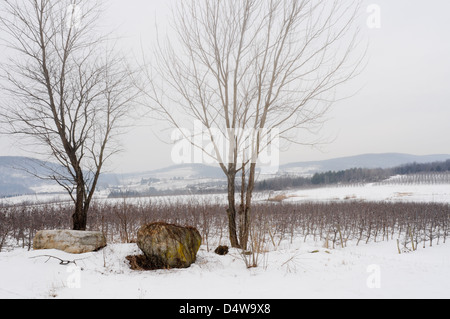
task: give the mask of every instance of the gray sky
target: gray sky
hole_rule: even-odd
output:
[[[322,135],[334,141],[317,149],[292,145],[281,156],[280,163],[317,160],[368,153],[400,152],[420,155],[450,153],[450,20],[448,16],[450,5],[448,0],[374,0],[364,2],[364,8],[376,3],[381,9],[381,29],[371,29],[365,24],[370,12],[361,18],[362,33],[369,41],[368,65],[364,72],[352,86],[347,88],[349,92],[357,88],[362,88],[356,96],[336,104],[329,115],[330,119],[322,130]],[[168,7],[175,0],[108,0],[109,6],[104,22],[116,28],[124,38],[123,43],[125,48],[138,51],[142,42],[143,47],[151,47],[154,40],[155,18],[163,28],[169,11]],[[168,138],[170,132],[160,132],[158,124],[151,120],[140,121],[122,141],[125,152],[115,157],[109,169],[119,173],[154,169],[172,165],[171,146],[159,140]],[[17,155],[27,155],[7,138],[0,136],[0,156]]]

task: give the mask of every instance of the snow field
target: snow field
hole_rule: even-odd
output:
[[[285,243],[277,249],[259,256],[259,267],[247,269],[242,256],[237,249],[231,249],[228,256],[219,256],[202,246],[198,254],[197,262],[187,269],[162,270],[145,272],[132,271],[128,266],[125,256],[141,253],[135,244],[121,244],[111,245],[99,252],[80,255],[72,255],[58,251],[28,251],[20,249],[0,254],[0,298],[37,298],[42,299],[61,298],[156,299],[243,299],[354,298],[359,299],[372,298],[450,298],[450,277],[448,271],[450,264],[450,245],[441,245],[419,250],[413,253],[399,255],[394,241],[357,246],[351,245],[344,249],[329,250],[314,242],[303,243],[299,240],[290,245]],[[56,259],[43,256],[49,255],[77,263],[64,266]]]
[[[375,243],[371,240],[366,246],[364,239],[357,247],[355,238],[349,241],[343,250],[338,244],[335,249],[324,248],[323,240],[312,241],[309,236],[304,243],[304,236],[296,235],[291,242],[289,237],[274,245],[270,243],[263,246],[264,253],[257,254],[259,267],[248,269],[243,255],[233,248],[227,256],[214,255],[215,244],[224,243],[227,238],[215,238],[213,230],[207,244],[200,248],[197,261],[190,268],[144,272],[131,271],[124,257],[141,253],[136,244],[112,244],[99,252],[81,255],[72,255],[57,251],[29,251],[21,249],[0,252],[0,298],[37,298],[41,299],[64,298],[84,298],[179,299],[253,299],[344,298],[445,299],[450,298],[450,244],[442,244],[424,248],[420,244],[416,252],[399,254],[396,241],[392,240]],[[336,187],[265,194],[259,194],[256,201],[264,201],[279,194],[285,195],[287,202],[346,202],[350,201],[426,202],[450,203],[450,185],[369,185],[349,187]],[[131,204],[136,202],[169,203],[176,201],[187,202],[193,199],[219,203],[225,200],[225,195],[206,195],[193,197],[186,196],[174,198],[126,199]],[[76,264],[61,265],[59,260],[43,256],[49,255],[68,261],[76,260]],[[109,203],[120,203],[120,199],[113,200],[103,199]]]
[[[431,184],[391,185],[367,184],[366,185],[354,186],[331,187],[294,191],[283,192],[288,198],[285,202],[295,202],[320,201],[324,202],[343,201],[376,201],[399,202],[419,202],[424,203],[428,202],[439,203],[450,203],[450,185],[444,184]]]
[[[364,185],[344,186],[332,186],[319,188],[299,190],[289,190],[283,191],[254,193],[254,202],[263,202],[278,195],[283,195],[287,198],[285,202],[326,202],[347,201],[351,200],[356,201],[377,201],[400,202],[423,202],[450,203],[450,184],[362,184]],[[160,203],[169,204],[205,201],[212,203],[226,203],[227,198],[227,194],[216,194],[200,195],[163,196],[134,198],[125,199],[130,204],[151,202],[156,204]],[[19,205],[25,202],[34,204],[66,202],[70,203],[70,197],[66,194],[36,194],[0,199],[0,205]],[[108,199],[108,192],[100,192],[96,195],[95,200],[100,203],[119,203],[124,201],[124,199],[118,198]]]

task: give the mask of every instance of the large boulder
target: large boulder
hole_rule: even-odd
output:
[[[52,249],[60,250],[72,254],[81,254],[100,250],[106,246],[106,237],[100,232],[75,231],[69,230],[47,230],[45,231],[39,231],[36,235],[33,242],[33,249],[37,250]]]
[[[196,261],[196,256],[201,244],[201,236],[198,230],[192,227],[182,227],[165,223],[153,223],[144,226],[138,231],[137,240],[137,245],[143,252],[148,261],[153,265],[153,268],[187,268]]]

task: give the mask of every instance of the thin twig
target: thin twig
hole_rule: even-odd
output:
[[[78,261],[86,259],[87,258],[72,260],[74,261],[64,260],[54,256],[48,255],[44,255],[40,256],[30,257],[30,259],[32,259],[44,257],[48,257],[47,261],[44,263],[46,263],[52,258],[56,259],[60,261],[60,265],[68,265],[73,263],[74,264],[77,266],[76,261]]]

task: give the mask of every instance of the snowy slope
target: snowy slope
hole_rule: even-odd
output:
[[[345,201],[371,201],[378,202],[382,201],[399,202],[427,202],[450,203],[450,184],[434,184],[389,185],[371,184],[364,185],[339,187],[327,187],[311,189],[254,193],[254,202],[264,202],[280,195],[284,199],[283,202],[322,202]],[[168,203],[205,202],[226,204],[227,198],[227,194],[211,194],[197,195],[164,196],[129,198],[126,199],[128,203],[143,203],[147,202],[158,203]],[[12,205],[24,203],[51,203],[65,201],[70,203],[70,197],[66,194],[42,194],[38,195],[30,195],[0,199],[0,204],[8,205]],[[94,201],[105,202],[122,202],[124,198],[107,198],[109,193],[105,191],[97,194]]]
[[[219,167],[199,164],[174,165],[161,169],[135,173],[121,174],[110,173],[101,175],[98,186],[100,190],[129,191],[146,193],[151,189],[158,191],[188,190],[197,188],[202,190],[221,189],[226,181],[225,176]],[[449,160],[450,155],[435,155],[419,156],[404,154],[369,154],[312,162],[300,162],[280,166],[278,174],[259,174],[259,180],[285,175],[298,176],[310,176],[317,172],[341,170],[359,167],[364,168],[386,168],[414,162],[421,163]],[[7,196],[45,194],[63,193],[63,190],[52,182],[36,178],[25,172],[29,171],[40,176],[45,176],[49,174],[49,170],[61,170],[59,165],[24,157],[0,157],[0,197]]]
[[[357,186],[327,187],[312,189],[294,191],[278,192],[274,194],[282,194],[287,197],[286,202],[301,202],[322,201],[326,202],[339,201],[373,201],[377,202],[381,201],[398,202],[427,202],[450,203],[450,185],[444,184],[440,185],[422,184],[400,185],[390,185],[366,184]]]

